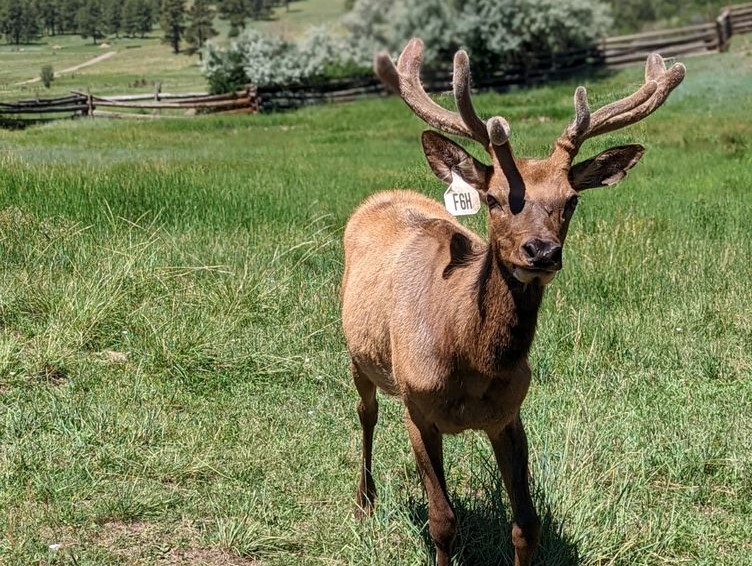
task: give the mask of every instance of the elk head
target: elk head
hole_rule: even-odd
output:
[[[475,140],[483,146],[491,160],[491,166],[482,163],[446,137],[433,131],[424,131],[422,138],[423,148],[430,166],[438,178],[449,184],[453,173],[475,188],[487,204],[489,212],[489,243],[500,264],[519,281],[526,284],[536,281],[540,286],[548,283],[562,266],[562,248],[570,221],[577,205],[578,194],[585,189],[612,185],[621,180],[643,155],[645,147],[635,144],[613,147],[574,165],[573,160],[586,139],[632,124],[646,117],[661,105],[684,77],[685,67],[678,63],[667,69],[659,54],[651,54],[647,59],[644,84],[634,94],[605,106],[590,114],[585,87],[576,88],[574,97],[575,117],[555,143],[552,153],[545,159],[514,158],[509,140],[510,128],[504,117],[496,116],[484,121],[475,112],[470,95],[468,54],[460,49],[454,57],[453,89],[458,113],[447,110],[432,101],[419,82],[424,43],[415,37],[405,46],[396,66],[386,52],[377,53],[374,64],[376,73],[389,89],[399,94],[414,113],[431,126],[441,131]]]

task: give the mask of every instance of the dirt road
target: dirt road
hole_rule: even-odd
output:
[[[116,51],[109,51],[82,63],[53,73],[55,77],[58,77],[101,62],[110,58],[116,54]],[[16,85],[22,85],[35,83],[41,81],[40,77],[16,83]]]

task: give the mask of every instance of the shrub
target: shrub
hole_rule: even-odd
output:
[[[471,60],[478,71],[487,72],[512,66],[528,67],[534,60],[543,61],[558,53],[573,49],[586,47],[605,34],[611,24],[609,7],[599,2],[588,0],[467,0],[458,19],[458,36],[471,55]]]
[[[213,92],[228,91],[249,81],[259,86],[278,85],[325,77],[370,73],[374,52],[385,48],[396,55],[412,36],[422,37],[425,44],[424,63],[429,67],[438,63],[444,68],[457,48],[464,47],[469,51],[474,72],[480,75],[513,67],[529,67],[533,62],[546,61],[558,53],[590,45],[606,32],[611,23],[609,7],[597,0],[356,0],[352,10],[342,19],[348,35],[340,36],[323,27],[312,29],[299,45],[274,37],[265,36],[253,28],[247,29],[224,50],[210,44],[205,51],[203,70]]]
[[[327,28],[319,27],[311,29],[299,45],[276,37],[266,36],[252,28],[246,29],[226,48],[221,48],[210,42],[204,51],[202,70],[210,84],[210,90],[214,93],[230,91],[249,82],[259,86],[282,85],[329,76],[340,76],[357,74],[358,69],[352,54],[352,49],[346,40],[333,36]]]
[[[248,81],[244,71],[240,52],[229,49],[223,49],[208,41],[204,48],[201,61],[202,72],[209,82],[209,89],[212,94],[218,94],[236,91],[244,86]]]
[[[360,64],[370,66],[375,52],[384,48],[396,54],[412,36],[417,36],[423,39],[425,46],[424,60],[429,63],[442,57],[446,52],[453,51],[460,43],[457,34],[457,19],[460,13],[454,3],[441,0],[357,0],[349,13],[344,16],[342,21],[352,39],[354,58]]]
[[[40,78],[44,86],[49,89],[51,85],[54,80],[54,71],[52,65],[45,65],[41,67]]]
[[[475,73],[485,73],[507,66],[524,64],[535,58],[545,58],[559,52],[588,45],[606,33],[611,23],[609,7],[597,0],[472,0],[448,2],[441,0],[356,0],[352,11],[343,18],[344,25],[356,39],[360,56],[371,58],[376,50],[385,48],[396,54],[412,36],[422,37],[425,44],[425,65],[430,66],[439,60],[443,66],[457,48],[462,47],[469,51]]]

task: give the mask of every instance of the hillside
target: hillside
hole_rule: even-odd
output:
[[[18,46],[7,44],[0,45],[0,100],[11,100],[67,94],[71,90],[85,91],[89,89],[98,94],[132,94],[153,91],[155,82],[161,82],[163,90],[169,92],[205,91],[208,87],[200,72],[198,55],[173,55],[169,46],[162,42],[160,29],[155,27],[145,38],[108,37],[97,45],[77,35],[44,36],[36,43]],[[280,34],[288,38],[297,37],[309,27],[337,20],[344,10],[344,0],[300,0],[290,3],[289,12],[284,7],[276,8],[271,20],[249,22],[249,24],[267,32]],[[44,65],[51,65],[56,72],[79,66],[110,52],[114,53],[105,61],[65,73],[54,81],[50,89],[45,89],[40,82],[21,84],[38,78]],[[216,41],[227,41],[228,22],[217,18],[214,24],[220,34]]]

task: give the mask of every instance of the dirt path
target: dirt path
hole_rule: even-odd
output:
[[[110,58],[116,54],[116,51],[109,51],[82,63],[53,73],[56,78],[64,74],[74,72],[78,70],[101,62]],[[41,81],[40,77],[16,83],[16,85],[22,85],[35,83]]]

